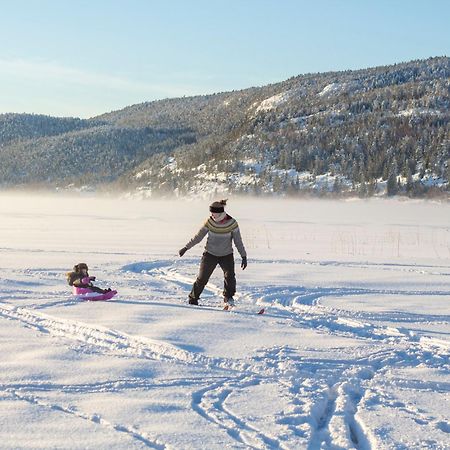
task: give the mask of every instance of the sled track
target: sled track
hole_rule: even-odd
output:
[[[259,355],[252,365],[209,358],[183,351],[171,346],[140,337],[131,336],[101,327],[95,327],[74,321],[59,319],[40,313],[0,303],[0,315],[6,318],[16,320],[43,333],[60,338],[77,341],[92,346],[97,349],[120,356],[137,357],[174,363],[192,364],[204,368],[236,370],[236,377],[226,379],[219,377],[217,381],[195,392],[192,396],[192,409],[200,415],[220,428],[225,429],[231,438],[244,445],[254,448],[287,448],[275,438],[267,435],[227,409],[226,400],[235,392],[260,383],[263,376],[265,382],[278,382],[284,370],[279,370],[277,361],[283,361],[286,355],[279,349],[270,349]],[[28,385],[1,386],[2,390],[16,399],[75,416],[126,434],[142,442],[149,448],[166,448],[153,437],[139,432],[132,427],[112,423],[97,415],[89,415],[72,408],[44,401],[29,393],[56,389],[60,387],[41,383]],[[98,392],[125,389],[136,389],[143,390],[150,389],[150,385],[141,380],[123,380],[91,385],[68,386],[62,387],[65,392]],[[263,365],[260,377],[255,371],[267,357],[272,368]],[[274,375],[272,379],[270,372]]]
[[[0,303],[0,317],[16,320],[45,334],[81,343],[115,355],[132,357],[176,363],[189,364],[203,368],[232,370],[233,371],[245,371],[250,369],[248,362],[230,360],[223,358],[213,358],[187,351],[168,344],[141,336],[134,336],[115,330],[99,326],[94,326],[84,323],[67,319],[61,319],[45,314],[22,308]]]
[[[243,444],[248,448],[258,449],[271,448],[275,449],[279,448],[284,449],[277,440],[266,435],[228,410],[225,404],[228,397],[237,389],[243,389],[247,386],[257,384],[261,381],[253,377],[249,377],[243,375],[234,379],[230,379],[217,383],[212,384],[193,393],[192,398],[192,409],[207,420],[227,432],[231,438],[238,442]]]
[[[405,360],[410,364],[424,364],[429,367],[442,367],[443,358],[448,358],[450,345],[447,341],[426,337],[422,337],[401,328],[376,325],[366,321],[374,318],[367,315],[338,310],[320,304],[321,299],[328,296],[383,295],[395,296],[400,295],[420,296],[424,295],[443,296],[450,295],[448,291],[411,291],[376,289],[338,288],[295,289],[288,286],[280,295],[280,286],[273,295],[256,296],[252,293],[245,293],[240,296],[239,301],[246,300],[252,304],[272,305],[269,315],[280,315],[288,318],[298,326],[310,329],[321,330],[330,334],[356,338],[367,342],[368,340],[378,342],[384,347],[386,341],[391,348],[393,341],[395,350],[387,349],[378,350],[358,361],[366,368],[358,375],[354,376],[349,380],[344,370],[333,385],[323,392],[324,399],[314,406],[308,415],[314,419],[310,429],[308,448],[321,448],[325,446],[366,450],[372,448],[372,438],[358,418],[357,411],[366,389],[363,385],[368,385],[375,373],[387,368],[402,366]],[[283,444],[267,436],[263,439],[257,430],[249,426],[245,426],[223,406],[226,400],[238,386],[228,383],[228,388],[215,385],[197,392],[193,406],[202,416],[222,427],[226,428],[229,435],[252,448],[283,448]],[[150,272],[158,278],[182,286],[189,286],[193,280],[186,277],[170,267],[161,267]],[[412,406],[406,411],[419,423],[428,423],[427,418],[421,416]],[[210,283],[207,288],[215,295],[220,295],[220,288]],[[435,427],[441,430],[447,430],[449,426],[437,421]],[[295,435],[301,435],[294,425],[289,430]],[[284,421],[294,423],[296,418],[287,416]],[[414,271],[417,269],[403,267],[399,270]],[[446,317],[435,317],[439,321],[445,321]],[[235,433],[238,428],[242,433]],[[300,418],[303,422],[308,420]]]
[[[21,393],[11,389],[5,389],[4,392],[6,396],[14,400],[23,401],[49,410],[71,415],[83,420],[94,423],[111,430],[122,433],[129,436],[132,439],[139,441],[149,448],[160,450],[166,449],[166,445],[160,443],[158,438],[139,431],[134,427],[121,424],[115,424],[108,421],[99,415],[95,414],[89,415],[71,407],[67,407],[56,404],[43,401],[37,397]]]
[[[347,337],[352,336],[357,339],[367,339],[379,341],[396,339],[421,345],[424,349],[435,348],[448,353],[450,349],[450,342],[427,337],[421,337],[395,327],[379,326],[365,321],[366,317],[359,314],[327,307],[319,304],[319,300],[328,296],[349,296],[366,294],[373,295],[381,294],[397,296],[406,292],[399,290],[382,290],[351,288],[320,288],[310,289],[287,286],[276,286],[276,293],[262,295],[246,292],[235,296],[238,301],[265,306],[270,305],[270,314],[275,314],[274,309],[286,317],[286,315],[299,326],[312,329],[327,331],[332,334]],[[160,266],[153,264],[148,273],[162,280],[181,286],[190,286],[194,280],[177,272],[175,268],[165,263]],[[450,295],[450,291],[409,291],[407,295],[434,295],[445,296]],[[222,289],[209,283],[204,289],[220,296]]]
[[[404,362],[425,364],[429,367],[442,367],[442,358],[448,355],[449,343],[430,338],[421,338],[397,328],[378,326],[362,321],[358,315],[321,306],[319,300],[328,295],[358,295],[375,292],[361,289],[340,290],[324,288],[312,290],[286,287],[281,301],[269,293],[263,298],[254,293],[243,293],[238,300],[251,303],[272,302],[269,317],[283,318],[302,328],[317,329],[329,334],[356,338],[365,343],[369,341],[378,346],[365,356],[321,369],[320,365],[305,358],[291,358],[286,346],[262,349],[252,360],[246,361],[210,357],[180,349],[167,343],[66,319],[61,319],[25,308],[14,307],[6,303],[0,303],[0,317],[17,321],[42,333],[64,340],[74,341],[103,353],[124,357],[132,357],[161,361],[172,364],[185,364],[203,369],[220,370],[216,377],[187,380],[186,385],[197,385],[191,399],[191,407],[197,414],[224,431],[240,446],[257,449],[274,448],[290,448],[295,439],[303,443],[299,448],[352,448],[367,450],[371,448],[372,438],[358,418],[358,410],[370,388],[370,381],[386,369],[401,366]],[[153,384],[144,379],[136,378],[97,383],[64,386],[36,382],[29,384],[0,385],[3,396],[74,416],[126,435],[150,448],[163,449],[168,447],[150,433],[144,433],[131,426],[115,424],[96,414],[87,414],[69,406],[62,406],[39,398],[35,393],[56,390],[70,393],[113,392],[127,390],[146,391],[158,386],[182,386],[180,380],[168,380]],[[278,423],[286,426],[285,432],[279,434],[262,431],[251,419],[240,417],[228,406],[234,394],[264,383],[280,383],[290,392],[294,409],[286,413]],[[183,287],[192,283],[191,279],[180,274],[172,267],[154,265],[149,274],[166,282]],[[295,379],[304,376],[311,380],[317,377],[323,381],[310,387],[317,397],[310,405],[301,405],[302,392]],[[449,434],[450,426],[442,421],[434,421],[405,402],[401,409],[419,423],[433,422],[434,426]],[[388,406],[392,400],[377,393],[378,399]],[[215,295],[220,294],[222,289],[210,285],[209,290]],[[286,369],[283,364],[288,356],[292,364]],[[400,293],[396,291],[376,291],[385,294]],[[358,371],[351,370],[357,364]]]

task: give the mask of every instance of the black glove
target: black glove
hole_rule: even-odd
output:
[[[95,276],[91,276],[89,277],[90,281],[95,281],[96,279],[96,277]]]
[[[181,257],[186,253],[187,249],[188,248],[184,247],[183,248],[179,250],[179,256]]]
[[[247,266],[247,258],[248,257],[244,256],[242,258],[241,267],[243,271]]]

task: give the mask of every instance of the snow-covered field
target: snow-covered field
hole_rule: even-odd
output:
[[[196,275],[203,242],[179,259],[177,252],[197,230],[207,216],[208,201],[146,201],[1,194],[0,199],[0,449],[212,449],[235,448],[327,449],[450,449],[450,204],[382,200],[346,202],[230,199],[228,211],[238,219],[250,262],[245,272],[237,268],[238,283],[237,308],[229,313],[220,310],[221,273],[218,268],[204,293],[201,307],[188,307],[187,294]],[[119,295],[110,302],[81,302],[72,297],[64,275],[77,262],[87,262],[99,285],[117,288]],[[264,305],[265,315],[255,314]]]

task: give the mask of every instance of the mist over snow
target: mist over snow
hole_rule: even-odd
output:
[[[0,448],[129,449],[221,449],[225,448],[336,449],[450,449],[450,307],[450,205],[444,202],[388,200],[384,199],[333,201],[242,198],[230,196],[226,212],[238,220],[250,262],[245,272],[240,269],[240,256],[235,251],[237,282],[236,309],[230,312],[221,311],[222,273],[218,267],[204,292],[199,307],[188,306],[187,297],[198,270],[204,241],[179,258],[178,251],[198,230],[208,216],[209,200],[141,200],[80,194],[76,196],[1,193],[0,198],[0,346]],[[118,289],[118,296],[107,302],[86,302],[73,297],[64,276],[77,262],[86,262],[98,285]],[[264,306],[265,315],[255,314]]]

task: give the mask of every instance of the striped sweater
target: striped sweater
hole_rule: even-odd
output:
[[[228,214],[225,219],[218,223],[216,222],[210,217],[200,229],[196,235],[184,246],[189,249],[197,244],[208,234],[205,250],[209,253],[215,256],[225,256],[233,253],[232,241],[234,243],[241,256],[242,257],[247,256],[245,248],[243,244],[238,224],[236,220],[230,216]]]

